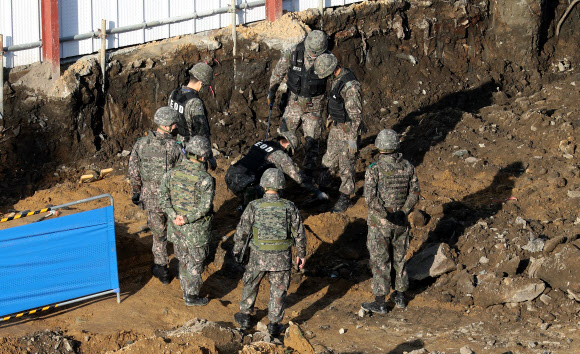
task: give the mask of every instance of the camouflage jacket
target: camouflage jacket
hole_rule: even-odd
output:
[[[350,140],[356,141],[362,119],[362,108],[361,89],[360,82],[356,80],[353,80],[346,83],[340,92],[340,94],[344,100],[344,105],[350,121],[345,123],[339,124],[345,135]],[[330,91],[333,90],[343,76],[350,72],[350,70],[346,68],[341,68],[340,74],[331,81]]]
[[[283,52],[273,71],[272,72],[270,80],[270,89],[279,85],[288,74],[290,66],[290,60],[292,52],[296,50],[296,44]],[[324,94],[310,98],[298,96],[292,92],[289,92],[288,103],[295,102],[306,112],[320,112],[323,108],[322,104],[324,99]],[[313,66],[316,58],[312,58],[305,54],[304,59],[304,66],[306,70]]]
[[[290,201],[281,198],[276,194],[266,193],[262,199],[255,200],[249,203],[244,212],[238,225],[234,238],[235,245],[233,251],[237,253],[241,252],[246,239],[244,236],[254,238],[256,233],[261,232],[268,234],[269,230],[263,230],[264,225],[261,225],[260,220],[256,220],[257,209],[262,202],[269,202],[273,203],[280,202],[284,204],[286,208],[286,215],[280,217],[286,217],[290,230],[296,249],[297,256],[301,258],[305,258],[306,246],[306,241],[304,228],[300,214],[296,206]],[[248,266],[255,270],[262,271],[280,271],[292,269],[292,255],[291,248],[280,251],[263,251],[258,249],[253,239],[250,243],[250,258]],[[284,224],[286,220],[265,220],[271,224],[279,223]]]
[[[141,193],[141,199],[146,203],[145,207],[150,210],[151,204],[157,207],[157,193],[161,179],[164,174],[178,163],[182,155],[179,146],[171,135],[167,133],[160,133],[156,131],[151,131],[144,137],[138,139],[134,146],[130,156],[128,170],[133,192]]]
[[[302,184],[304,181],[304,176],[302,172],[293,161],[291,157],[288,154],[281,150],[277,150],[270,154],[267,158],[268,161],[273,164],[277,168],[287,175],[299,184]]]
[[[160,207],[168,215],[168,240],[173,242],[186,240],[188,247],[199,247],[208,243],[211,232],[211,221],[213,210],[213,200],[215,192],[215,179],[204,169],[204,165],[200,163],[195,163],[184,158],[181,163],[164,175],[160,186],[158,199]],[[173,220],[179,215],[184,216],[186,224],[179,226],[174,224]]]
[[[183,114],[185,121],[178,125],[179,135],[178,140],[182,142],[186,139],[198,135],[206,137],[211,143],[209,122],[207,116],[206,110],[203,101],[199,98],[192,98],[187,101],[185,105],[185,110]],[[171,95],[167,103],[171,108]]]
[[[392,213],[401,209],[405,214],[409,214],[412,209],[418,201],[420,193],[420,187],[414,166],[408,161],[402,158],[400,153],[394,154],[381,154],[377,162],[371,164],[367,169],[365,174],[364,193],[365,199],[368,206],[368,216],[367,221],[369,226],[383,226],[388,225],[387,222],[388,213]]]

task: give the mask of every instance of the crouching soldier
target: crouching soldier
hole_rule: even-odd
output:
[[[298,138],[291,132],[287,131],[282,133],[276,139],[268,141],[259,141],[250,147],[248,152],[237,162],[229,167],[225,176],[225,181],[228,188],[237,196],[241,206],[241,210],[252,200],[258,198],[257,184],[265,170],[272,167],[276,167],[289,176],[304,188],[310,192],[315,194],[318,199],[323,200],[328,199],[327,195],[317,189],[292,160],[291,156],[298,144]]]
[[[385,129],[378,134],[374,144],[380,153],[377,161],[369,166],[365,175],[364,194],[368,208],[368,216],[367,220],[368,228],[367,245],[370,255],[370,264],[373,276],[372,283],[372,292],[376,299],[372,302],[366,302],[361,305],[363,309],[378,313],[386,313],[385,296],[390,293],[391,281],[391,267],[394,267],[396,276],[393,300],[398,308],[406,308],[404,295],[409,283],[406,268],[405,256],[408,249],[409,225],[407,216],[418,201],[420,193],[420,189],[414,166],[408,161],[402,158],[402,154],[396,152],[399,147],[399,138],[396,132],[390,129]],[[392,258],[389,256],[392,248]]]
[[[152,268],[152,274],[164,284],[169,284],[171,280],[168,267],[169,261],[167,251],[166,218],[158,203],[157,195],[162,176],[177,164],[182,155],[179,147],[172,133],[176,131],[180,114],[168,107],[160,107],[154,115],[154,122],[157,126],[157,130],[149,132],[145,137],[139,139],[134,146],[130,157],[128,170],[133,191],[132,202],[137,205],[142,204],[148,215],[148,225],[152,232],[153,244],[152,249],[154,261]]]
[[[184,296],[186,306],[203,305],[208,304],[209,299],[199,297],[205,260],[209,252],[209,243],[211,235],[211,226],[213,210],[213,201],[215,190],[215,180],[205,169],[205,162],[211,155],[211,147],[207,138],[200,136],[194,136],[185,147],[186,156],[179,165],[165,174],[162,180],[159,193],[159,204],[168,217],[168,240],[174,243],[175,254],[179,261],[179,277]]]
[[[268,274],[270,285],[269,317],[268,332],[272,335],[278,335],[282,330],[281,322],[284,316],[285,302],[286,293],[290,283],[292,260],[291,246],[295,245],[297,253],[296,264],[299,269],[303,268],[305,260],[305,251],[306,241],[304,229],[299,211],[293,203],[279,197],[279,191],[285,187],[285,180],[283,172],[275,168],[270,168],[264,172],[259,184],[266,190],[263,198],[250,202],[244,212],[238,225],[234,239],[235,243],[233,251],[234,257],[240,261],[243,256],[242,252],[245,248],[244,235],[247,235],[250,251],[249,261],[242,279],[244,285],[240,305],[240,311],[234,315],[234,320],[244,329],[250,328],[250,316],[254,305],[261,280]]]

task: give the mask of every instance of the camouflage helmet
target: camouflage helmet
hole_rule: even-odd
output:
[[[375,141],[375,145],[377,149],[385,151],[393,150],[397,150],[399,147],[399,139],[398,135],[394,130],[390,129],[384,129],[378,134]]]
[[[323,31],[319,30],[312,30],[307,36],[305,40],[305,48],[308,52],[312,53],[315,57],[323,53],[327,50],[328,43],[327,42],[327,35]]]
[[[260,180],[260,186],[264,188],[268,188],[278,190],[285,189],[285,178],[283,173],[280,169],[274,168],[268,168],[263,174]]]
[[[289,146],[293,153],[297,149],[298,145],[298,139],[297,137],[293,132],[289,131],[284,131],[286,132],[282,132],[278,135],[281,135],[279,136],[285,139],[289,142]]]
[[[167,106],[158,109],[154,116],[154,123],[160,126],[170,126],[178,122],[180,118],[179,113],[173,109]]]
[[[213,79],[213,69],[207,64],[202,62],[200,63],[195,64],[189,72],[189,73],[204,84],[210,85]]]
[[[337,66],[338,62],[337,58],[331,53],[324,53],[317,57],[314,63],[314,73],[321,79],[325,78],[331,75],[334,71]]]
[[[202,136],[194,136],[186,142],[185,152],[198,156],[208,158],[212,156],[212,151],[211,146],[209,141],[206,137]]]

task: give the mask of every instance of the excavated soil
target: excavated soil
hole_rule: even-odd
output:
[[[575,67],[578,58],[578,15],[571,15],[557,39],[553,29],[568,3],[544,5],[549,17],[538,25],[540,36],[529,57],[519,57],[497,43],[499,24],[492,21],[498,10],[489,2],[396,2],[374,2],[327,11],[323,19],[333,51],[344,66],[352,68],[363,86],[365,132],[357,162],[357,191],[351,208],[339,216],[327,212],[332,203],[318,204],[292,182],[287,193],[301,210],[307,234],[307,262],[304,272],[293,272],[285,321],[298,324],[314,349],[297,339],[279,338],[290,352],[401,353],[426,348],[423,352],[530,353],[580,353],[580,166],[579,162],[580,76]],[[7,85],[7,112],[0,139],[0,216],[27,209],[35,210],[109,192],[114,198],[121,304],[112,295],[0,323],[0,353],[41,352],[136,352],[229,353],[244,349],[243,353],[284,352],[283,345],[263,342],[277,342],[253,329],[245,333],[236,330],[233,320],[241,294],[241,272],[227,255],[238,219],[234,195],[225,187],[224,174],[231,161],[264,133],[268,114],[265,99],[270,73],[284,47],[296,42],[310,28],[317,28],[320,19],[314,11],[284,16],[278,31],[263,23],[241,29],[234,77],[231,40],[224,29],[204,37],[187,36],[117,52],[109,58],[106,96],[101,93],[101,77],[96,60],[86,57],[63,69],[63,78],[46,94],[33,87],[46,87],[36,68],[11,71]],[[152,127],[151,116],[165,102],[170,91],[186,78],[185,70],[200,59],[213,64],[215,72],[215,96],[205,94],[218,161],[213,239],[201,293],[212,300],[206,307],[185,307],[177,279],[165,287],[151,276],[151,233],[146,227],[146,213],[133,205],[127,175],[128,152],[137,138]],[[412,278],[407,310],[393,308],[387,315],[359,315],[360,302],[372,300],[366,243],[366,206],[362,193],[365,168],[375,160],[374,137],[382,128],[393,128],[402,135],[402,152],[417,168],[423,196],[410,217],[413,227],[407,259],[418,259],[426,250],[444,243],[446,267],[440,273]],[[268,283],[263,283],[257,300],[255,322],[267,323]],[[100,181],[78,184],[80,174],[111,167],[115,170]],[[0,228],[13,227],[39,219],[35,216],[1,224]],[[275,131],[284,107],[275,106],[271,124]],[[63,211],[64,215],[101,205],[97,203]],[[279,39],[283,27],[290,38]],[[333,202],[337,196],[336,188],[329,192]],[[175,259],[170,268],[177,273]]]

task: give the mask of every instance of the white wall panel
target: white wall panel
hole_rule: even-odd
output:
[[[169,5],[170,17],[183,16],[190,14],[195,12],[195,1],[189,0],[169,0]],[[169,34],[171,37],[190,33],[195,33],[195,20],[190,20],[188,21],[182,22],[170,25],[170,29]]]
[[[230,5],[232,0],[59,0],[60,37],[69,36],[98,30],[101,26],[101,19],[107,19],[107,29],[138,24],[149,21],[187,15],[195,12],[200,13]],[[0,0],[0,33],[4,34],[4,46],[40,41],[41,36],[40,11],[40,0]],[[174,24],[144,29],[108,36],[106,48],[118,48],[176,36],[223,28],[231,25],[231,14],[224,13]],[[96,38],[81,41],[61,43],[61,57],[66,57],[89,54],[100,50],[100,39]],[[5,58],[5,65],[9,67],[41,61],[41,48],[15,52],[8,52]],[[238,11],[236,19],[237,25],[263,20],[265,16],[265,6]],[[319,0],[283,0],[283,9],[287,11],[300,11],[318,7]],[[324,7],[332,7],[359,2],[363,0],[324,0]],[[246,0],[236,0],[237,5],[243,4]]]
[[[107,29],[118,27],[118,23],[117,0],[92,0],[92,14],[93,32],[101,28],[101,23],[104,18],[107,22]],[[118,34],[114,35],[109,34],[107,38],[107,48],[118,48]],[[101,44],[101,40],[97,38],[92,40],[94,50],[100,50]],[[87,54],[86,52],[81,54]]]
[[[39,41],[41,38],[39,0],[0,0],[0,8],[1,12],[0,17],[0,30],[4,36],[4,46],[30,43]],[[6,58],[5,62],[6,66],[11,67],[36,62],[41,60],[41,48],[35,48],[22,51],[6,53]]]
[[[64,37],[93,31],[92,6],[92,0],[59,0],[58,4],[59,8],[59,21],[60,37]],[[60,47],[61,53],[61,57],[66,57],[75,56],[81,54],[90,53],[94,51],[92,39],[87,39],[80,41],[74,41],[61,43]]]
[[[164,19],[169,17],[169,1],[149,0],[144,0],[144,12],[145,22],[150,21]],[[165,38],[169,38],[169,24],[164,26],[159,26],[145,29],[145,42],[157,40]]]
[[[144,22],[144,0],[118,0],[117,4],[119,17],[119,22],[117,27],[127,26]],[[133,32],[121,33],[118,36],[118,46],[121,47],[132,45],[145,42],[145,31],[143,30],[131,31]]]

